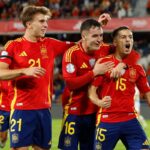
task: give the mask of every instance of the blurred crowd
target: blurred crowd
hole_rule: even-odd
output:
[[[138,15],[135,10],[138,8],[137,5],[140,0],[27,0],[29,1],[23,0],[0,0],[0,18],[1,20],[14,19],[18,19],[20,13],[23,7],[27,6],[28,5],[34,5],[45,6],[51,9],[53,16],[53,18],[61,18],[80,17],[85,17],[89,16],[96,17],[100,14],[104,12],[106,12],[110,13],[112,17],[120,17],[118,18],[127,17],[132,17]],[[150,0],[146,0],[144,7],[145,10],[147,14],[150,14]],[[141,6],[141,10],[143,9]]]

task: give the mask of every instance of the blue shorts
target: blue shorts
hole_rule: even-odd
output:
[[[65,150],[78,150],[78,143],[81,150],[93,150],[94,144],[95,130],[95,126],[96,114],[92,114],[90,115],[85,115],[81,116],[73,115],[68,115],[66,118],[64,115],[64,121],[63,128],[60,135],[59,140],[58,148]]]
[[[145,134],[140,124],[136,118],[128,121],[117,123],[104,123],[102,122],[97,126],[96,131],[95,142],[95,146],[94,150],[113,150],[115,147],[119,139],[121,140],[126,148],[126,149],[131,150],[135,150],[148,149],[150,148],[149,143]]]
[[[26,147],[32,145],[36,145],[42,148],[49,149],[51,146],[51,126],[52,128],[51,121],[51,113],[49,109],[43,109],[39,110],[13,110],[15,111],[11,112],[10,123],[10,138],[11,146],[12,148],[21,147]]]
[[[1,132],[5,131],[9,129],[9,123],[10,113],[11,112],[7,111],[0,110],[0,132]]]

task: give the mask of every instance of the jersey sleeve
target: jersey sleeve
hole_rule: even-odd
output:
[[[13,41],[9,41],[5,44],[4,48],[5,49],[1,51],[0,54],[0,62],[4,62],[8,64],[11,64],[11,62],[13,58],[13,49],[14,45]]]
[[[74,45],[76,44],[73,42],[66,41],[62,41],[54,39],[51,39],[51,44],[53,45],[54,55],[56,56],[64,54],[64,52]]]
[[[137,82],[136,81],[137,86],[141,93],[145,93],[150,91],[150,86],[146,77],[146,74],[142,66],[138,65],[136,67],[138,71],[139,75]]]
[[[67,51],[64,55],[62,65],[63,72],[63,76],[70,91],[71,90],[72,90],[80,88],[93,80],[94,76],[93,71],[88,71],[86,74],[78,76],[77,73],[77,69],[78,69],[76,64],[77,59],[75,53],[73,49],[75,48],[73,47]]]

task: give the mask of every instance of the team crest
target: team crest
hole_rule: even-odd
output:
[[[66,65],[66,71],[69,73],[73,73],[75,70],[75,66],[71,63],[70,63]]]
[[[71,137],[67,136],[69,137],[65,137],[64,141],[64,145],[67,147],[71,146]]]
[[[101,150],[102,148],[102,146],[100,142],[97,142],[96,145],[96,150]]]
[[[95,64],[95,61],[97,61],[93,58],[89,60],[89,63],[92,68]]]
[[[42,45],[40,50],[41,52],[42,58],[48,58],[47,50],[45,46]]]
[[[136,70],[134,68],[130,68],[132,69],[129,69],[129,76],[131,79],[135,79],[136,77]]]
[[[18,143],[19,141],[19,139],[18,134],[14,133],[13,135],[12,133],[12,143]]]

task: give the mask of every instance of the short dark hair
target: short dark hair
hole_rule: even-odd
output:
[[[44,14],[45,15],[49,15],[47,16],[51,17],[51,13],[49,9],[43,6],[39,6],[29,5],[31,6],[24,7],[24,8],[20,16],[20,18],[24,26],[26,27],[26,24],[27,22],[32,20],[34,15],[38,13]]]
[[[92,27],[101,27],[101,24],[96,20],[92,19],[88,19],[84,21],[81,25],[80,29],[80,33],[84,30],[88,30]]]
[[[112,35],[112,39],[114,39],[118,34],[121,30],[131,30],[126,26],[122,26],[117,28],[112,32],[111,37]]]

